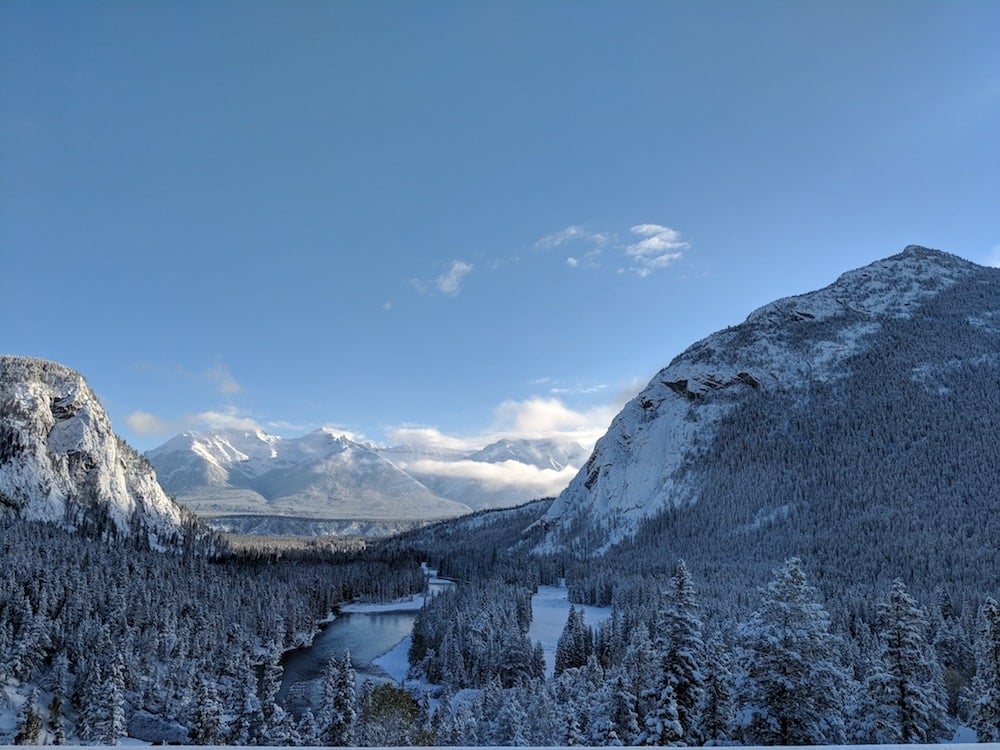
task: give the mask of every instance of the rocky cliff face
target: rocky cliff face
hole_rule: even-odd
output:
[[[808,424],[810,409],[838,411],[837,401],[822,402],[849,387],[879,388],[879,379],[867,367],[865,357],[879,358],[881,352],[906,353],[907,378],[926,377],[926,372],[937,372],[957,356],[948,349],[929,344],[921,326],[940,326],[932,338],[946,342],[970,341],[968,350],[996,351],[997,289],[998,270],[984,268],[945,253],[911,245],[899,254],[843,275],[834,284],[815,292],[776,301],[752,313],[745,322],[712,335],[688,348],[654,377],[646,388],[619,413],[583,468],[542,519],[550,530],[547,545],[559,545],[586,533],[606,546],[635,533],[641,522],[666,510],[698,502],[706,485],[700,463],[711,452],[725,451],[716,442],[720,424],[737,421],[746,407],[779,393],[789,396],[781,403],[801,414]],[[929,313],[927,304],[961,287],[948,301],[948,317]]]
[[[99,526],[110,523],[121,533],[143,529],[155,546],[182,526],[182,510],[163,492],[149,463],[114,434],[110,421],[93,392],[80,374],[51,361],[2,355],[0,359],[0,511],[29,519],[65,523],[73,528],[87,523]]]

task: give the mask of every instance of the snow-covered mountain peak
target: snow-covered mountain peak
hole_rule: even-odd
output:
[[[407,473],[366,446],[330,428],[321,428],[296,438],[279,438],[265,433],[224,430],[180,435],[147,453],[165,487],[195,511],[207,516],[242,515],[321,519],[377,519],[422,520],[444,518],[469,512],[468,506],[435,496]]]
[[[491,463],[501,463],[505,461],[512,461],[542,469],[562,470],[566,466],[579,467],[587,457],[588,451],[575,441],[550,439],[509,439],[503,438],[469,455],[469,460]]]
[[[60,364],[44,360],[0,355],[0,512],[12,512],[29,519],[64,522],[71,526],[100,521],[99,516],[107,516],[120,531],[129,531],[139,521],[150,531],[152,543],[176,531],[182,523],[181,511],[163,492],[150,465],[114,434],[111,423],[93,392],[80,374]]]
[[[672,505],[687,503],[694,497],[687,469],[712,442],[720,422],[757,393],[794,391],[842,381],[852,376],[851,362],[889,328],[899,327],[950,288],[993,272],[950,254],[910,245],[903,252],[847,273],[821,290],[777,300],[751,313],[744,322],[706,337],[675,357],[613,421],[608,433],[598,442],[592,457],[548,511],[547,522],[568,529],[580,523],[612,527],[611,541],[635,529],[639,521]],[[971,329],[989,311],[965,317]],[[983,303],[995,310],[997,300],[984,299]]]

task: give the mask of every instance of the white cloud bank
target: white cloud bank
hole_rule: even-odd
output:
[[[560,470],[544,469],[512,460],[495,463],[468,460],[448,461],[429,459],[424,459],[405,464],[405,469],[416,474],[426,474],[453,479],[476,481],[489,491],[499,491],[514,488],[532,497],[544,497],[556,495],[566,487],[578,471],[579,467],[567,466]]]

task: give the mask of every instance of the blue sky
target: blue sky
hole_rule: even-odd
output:
[[[144,450],[180,430],[253,423],[285,436],[331,424],[378,441],[406,439],[465,445],[499,435],[573,434],[592,441],[623,402],[687,345],[775,298],[823,286],[845,271],[919,242],[980,262],[1000,262],[1000,4],[993,2],[89,2],[7,2],[0,13],[0,350],[55,359],[84,372],[126,439]]]

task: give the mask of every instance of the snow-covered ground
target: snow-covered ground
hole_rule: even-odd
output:
[[[551,676],[554,670],[556,645],[566,623],[570,606],[567,589],[563,587],[549,586],[540,586],[537,593],[532,598],[532,621],[529,631],[529,638],[533,641],[541,642],[544,651],[546,664],[546,676]],[[582,605],[574,605],[578,610],[583,609],[585,622],[592,627],[607,619],[611,613],[611,608]]]

